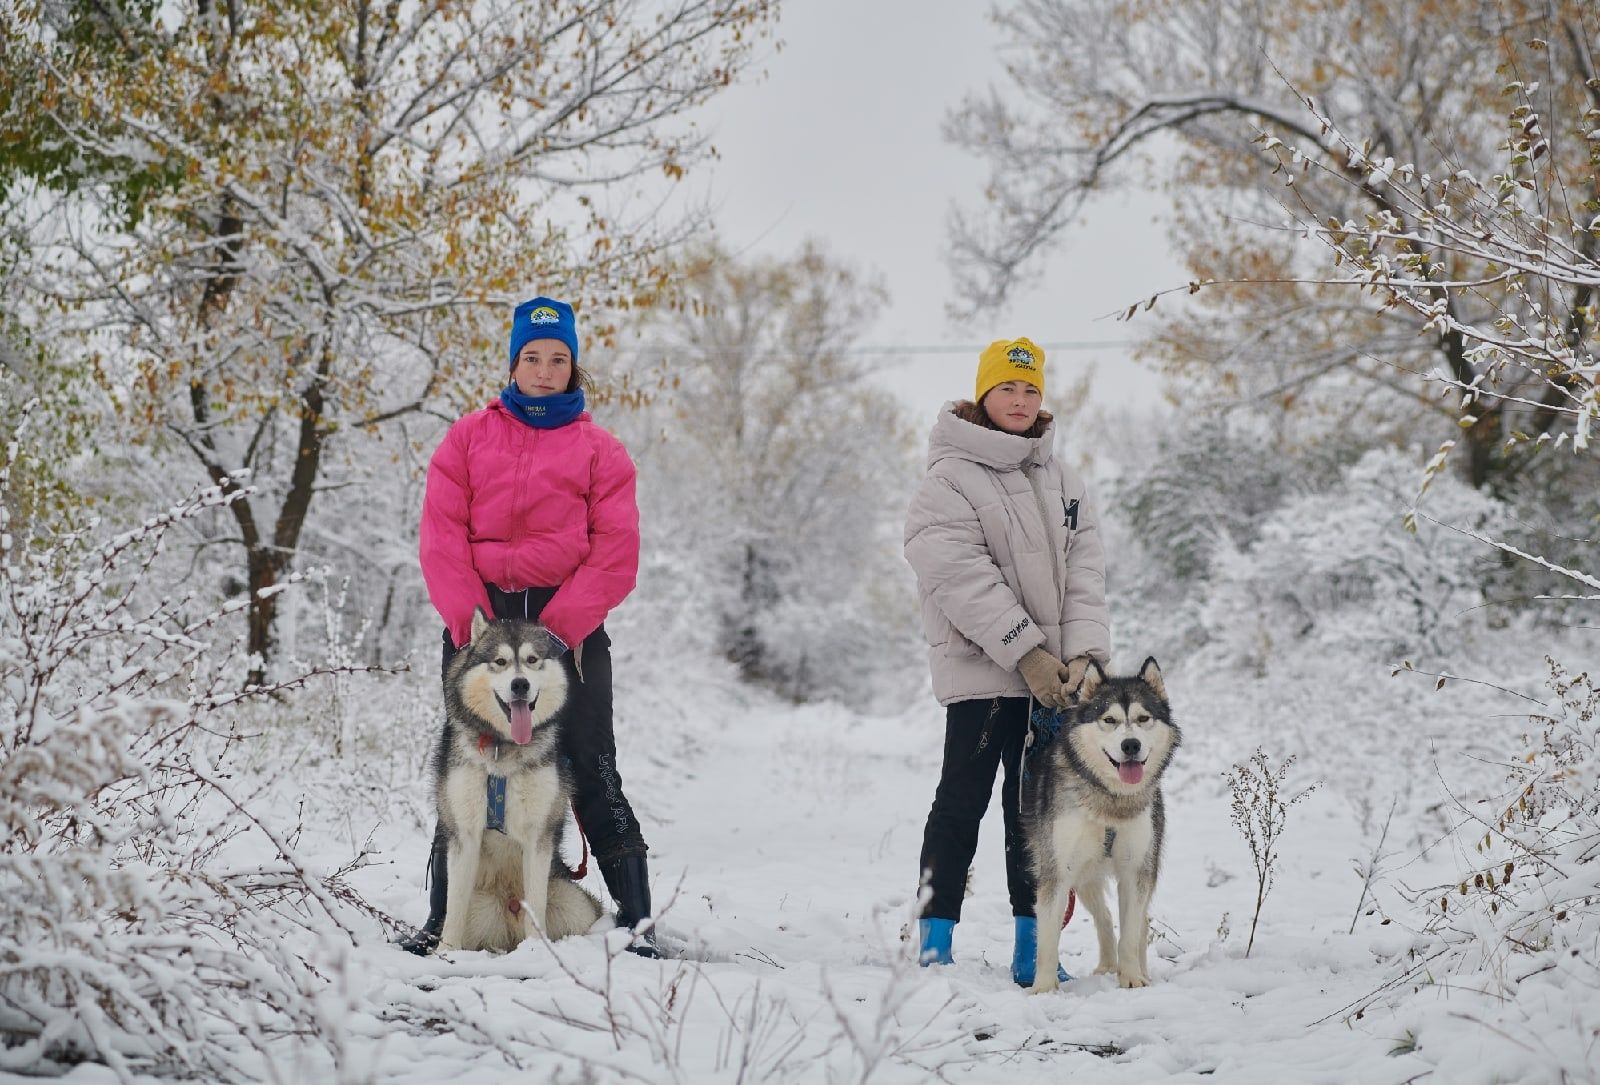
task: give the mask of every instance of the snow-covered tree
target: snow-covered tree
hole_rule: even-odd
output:
[[[1319,429],[1353,426],[1380,439],[1410,439],[1419,423],[1449,433],[1458,415],[1431,395],[1421,376],[1439,368],[1460,385],[1474,386],[1495,368],[1458,325],[1489,323],[1514,299],[1509,280],[1480,272],[1482,255],[1434,238],[1421,207],[1396,198],[1385,164],[1411,163],[1438,181],[1462,170],[1484,179],[1503,171],[1505,90],[1543,122],[1545,163],[1567,179],[1562,207],[1573,254],[1594,258],[1585,202],[1595,198],[1586,113],[1596,103],[1593,5],[1574,0],[1540,4],[1478,0],[1259,3],[1252,0],[1028,0],[996,11],[1010,42],[1004,57],[1009,87],[971,98],[946,124],[951,137],[991,164],[986,207],[956,216],[953,239],[963,296],[980,305],[1002,296],[1058,243],[1090,194],[1126,183],[1159,183],[1174,196],[1173,238],[1195,282],[1212,282],[1183,314],[1164,318],[1151,351],[1218,398],[1273,404]],[[1448,321],[1418,312],[1385,321],[1359,290],[1322,286],[1324,257],[1294,222],[1303,198],[1340,223],[1376,216],[1415,240],[1413,254],[1432,276],[1476,285],[1433,295]],[[1515,429],[1537,436],[1555,422],[1538,381],[1530,379],[1534,401],[1524,410],[1479,411],[1464,436],[1462,463],[1473,485],[1512,491],[1529,464],[1503,444]],[[1557,280],[1542,302],[1577,341],[1591,341],[1592,284]],[[1301,94],[1359,141],[1359,155],[1330,137]],[[1279,157],[1314,165],[1285,193]],[[1470,221],[1469,205],[1450,203]]]
[[[682,305],[656,311],[642,328],[636,380],[661,385],[652,406],[621,424],[641,467],[640,498],[649,549],[673,550],[686,574],[705,588],[716,649],[737,664],[744,676],[796,697],[860,694],[873,686],[874,672],[904,668],[912,608],[899,551],[899,526],[914,479],[913,440],[888,388],[871,380],[876,362],[854,348],[887,298],[882,286],[808,244],[791,259],[736,259],[714,247],[696,255],[684,279]]]
[[[1564,173],[1551,152],[1543,118],[1521,82],[1510,83],[1503,170],[1487,181],[1442,162],[1443,172],[1434,176],[1414,163],[1369,158],[1369,143],[1340,130],[1311,98],[1304,103],[1327,143],[1339,149],[1364,186],[1382,190],[1392,208],[1355,220],[1320,214],[1325,209],[1301,188],[1300,204],[1308,227],[1329,244],[1336,264],[1350,272],[1341,285],[1359,285],[1382,300],[1384,308],[1424,322],[1424,329],[1464,343],[1470,371],[1442,367],[1428,376],[1443,387],[1469,442],[1486,423],[1498,434],[1514,421],[1500,454],[1525,465],[1546,445],[1586,453],[1600,423],[1600,365],[1595,346],[1596,298],[1600,291],[1600,78],[1591,78],[1592,101],[1578,126],[1589,149],[1587,168]],[[1273,137],[1263,140],[1291,178],[1305,174],[1311,164]],[[1473,314],[1461,298],[1494,296],[1491,309]],[[1459,271],[1452,277],[1440,253]]]
[[[249,645],[258,682],[274,649],[275,585],[294,563],[311,519],[348,527],[344,509],[315,495],[358,481],[356,449],[405,418],[452,410],[481,396],[510,304],[533,289],[562,294],[582,308],[609,312],[648,302],[665,279],[665,254],[695,223],[658,214],[659,201],[628,202],[618,183],[681,175],[708,147],[680,118],[732,81],[776,15],[774,0],[560,0],[384,4],[361,0],[325,4],[18,1],[0,29],[0,216],[27,226],[20,292],[5,303],[29,327],[94,347],[93,377],[115,397],[115,435],[176,452],[167,465],[234,493],[245,470],[255,493],[226,505],[239,582],[249,591]]]

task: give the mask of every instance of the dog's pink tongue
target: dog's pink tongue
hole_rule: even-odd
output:
[[[531,741],[533,727],[530,704],[525,701],[511,701],[510,706],[510,736],[513,742],[520,745],[526,744]]]
[[[1141,762],[1133,761],[1128,761],[1118,764],[1119,779],[1125,784],[1135,785],[1141,782],[1144,772],[1144,766]]]

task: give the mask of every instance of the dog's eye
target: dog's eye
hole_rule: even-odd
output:
[[[1114,728],[1119,725],[1120,721],[1115,716],[1107,715],[1101,721],[1103,725],[1109,728]]]
[[[1148,726],[1152,723],[1153,719],[1150,715],[1143,715],[1134,718],[1132,722],[1137,725],[1143,727]]]
[[[498,670],[503,669],[508,665],[509,661],[501,657],[497,657],[490,661],[491,668]]]

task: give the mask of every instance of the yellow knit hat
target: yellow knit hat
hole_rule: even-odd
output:
[[[1042,349],[1026,337],[1010,340],[996,340],[981,352],[977,375],[974,402],[980,402],[985,394],[997,385],[1010,381],[1024,381],[1037,387],[1042,397],[1045,391],[1044,378],[1045,355]]]

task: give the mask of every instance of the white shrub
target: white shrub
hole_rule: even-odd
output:
[[[297,685],[237,691],[241,669],[231,653],[211,649],[223,611],[184,622],[185,598],[149,588],[143,581],[170,530],[228,500],[212,488],[155,516],[134,530],[100,542],[94,524],[38,519],[12,524],[12,509],[44,515],[26,491],[29,465],[20,439],[12,441],[0,466],[0,900],[0,1068],[36,1072],[75,1061],[102,1061],[124,1080],[152,1071],[232,1080],[261,1077],[267,1039],[279,1035],[310,1037],[337,1051],[344,1041],[337,1020],[317,1011],[319,996],[341,969],[342,956],[311,939],[286,937],[298,927],[350,937],[349,917],[364,906],[341,880],[346,871],[313,872],[299,862],[283,838],[255,815],[226,764],[236,738],[225,726],[228,705]]]
[[[1401,519],[1415,493],[1418,464],[1405,454],[1383,448],[1365,453],[1330,490],[1290,497],[1262,522],[1256,539],[1246,547],[1222,547],[1201,615],[1212,647],[1226,662],[1265,671],[1271,659],[1294,646],[1350,653],[1356,658],[1385,663],[1400,655],[1438,647],[1459,616],[1482,604],[1493,560],[1481,544],[1449,526],[1481,532],[1502,523],[1507,513],[1498,501],[1449,478],[1436,480],[1426,507],[1443,526],[1423,520],[1414,534],[1405,530]]]

